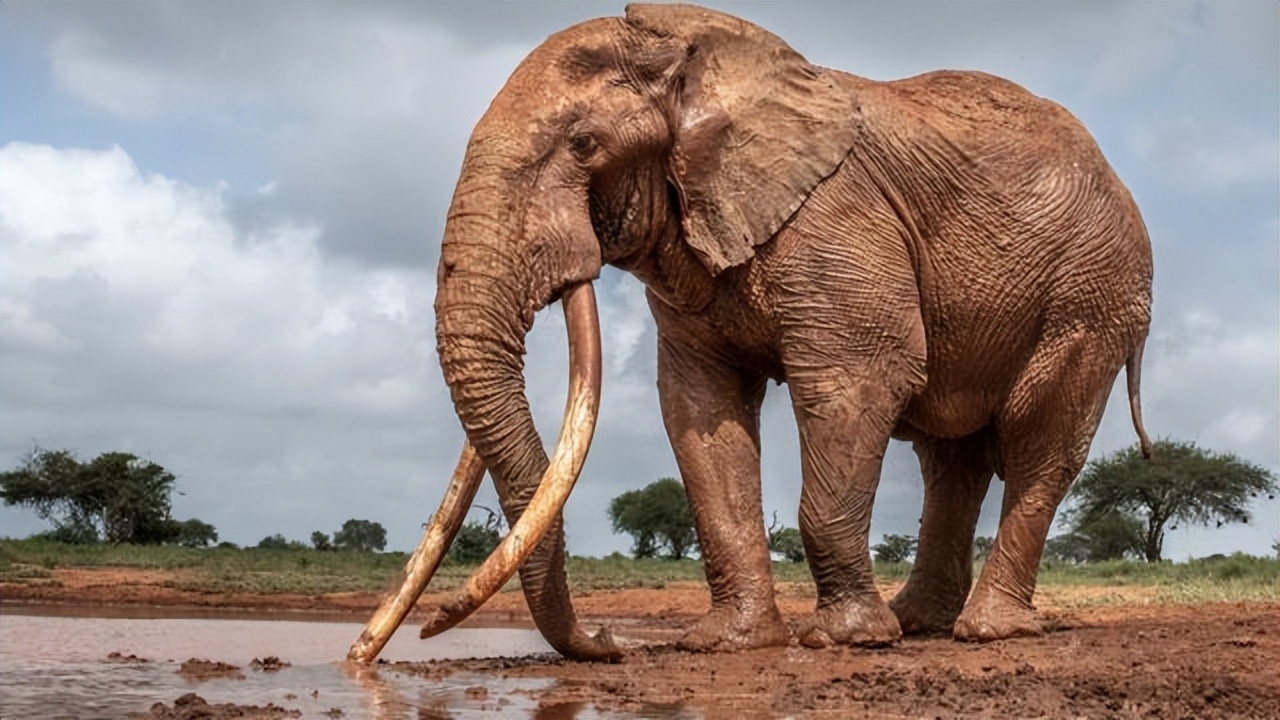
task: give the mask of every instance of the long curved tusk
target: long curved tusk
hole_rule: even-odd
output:
[[[450,483],[418,546],[405,565],[404,578],[398,591],[387,594],[359,637],[350,649],[346,659],[367,664],[373,662],[420,597],[452,543],[473,501],[485,471],[485,466],[470,442],[465,442]]]
[[[599,324],[593,286],[588,282],[569,287],[563,295],[561,301],[566,321],[569,347],[570,373],[569,392],[558,445],[549,465],[526,509],[506,537],[469,579],[463,589],[436,610],[422,627],[419,637],[428,638],[447,630],[466,618],[502,587],[534,550],[561,511],[582,469],[593,435],[598,412],[601,381],[601,357]]]

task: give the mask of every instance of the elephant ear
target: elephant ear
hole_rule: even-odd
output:
[[[670,172],[679,192],[687,241],[713,276],[754,256],[754,247],[769,240],[803,203],[811,191],[836,170],[852,148],[858,131],[856,98],[850,90],[840,87],[831,73],[812,65],[777,36],[741,19],[696,7],[673,5],[628,5],[625,18],[633,27],[683,43],[686,57],[676,89],[675,116],[676,135]]]

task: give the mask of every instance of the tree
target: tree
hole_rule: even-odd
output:
[[[290,543],[281,533],[276,534],[264,537],[255,547],[262,549],[281,550],[290,548]]]
[[[1206,525],[1216,521],[1218,526],[1232,522],[1248,523],[1250,516],[1246,508],[1250,500],[1266,492],[1272,498],[1277,489],[1275,476],[1265,468],[1242,460],[1234,455],[1198,448],[1194,443],[1162,440],[1155,443],[1151,460],[1144,460],[1136,445],[1089,463],[1072,488],[1069,497],[1072,504],[1064,515],[1075,528],[1091,526],[1109,513],[1120,512],[1144,521],[1142,554],[1149,563],[1161,560],[1165,526],[1172,521]]]
[[[488,516],[484,522],[470,521],[461,527],[448,552],[447,558],[450,562],[458,564],[477,564],[483,562],[497,547],[501,541],[504,522],[502,515],[482,506],[477,506],[487,512]]]
[[[218,542],[218,535],[214,526],[195,518],[182,521],[174,521],[173,542],[186,547],[203,548]]]
[[[616,497],[611,501],[608,511],[614,532],[631,534],[634,540],[633,555],[638,558],[657,556],[660,550],[666,549],[668,558],[681,559],[696,547],[696,536],[691,510],[683,486],[677,479],[667,477],[657,480],[640,490],[630,491]]]
[[[1077,523],[1073,530],[1084,538],[1089,562],[1095,562],[1143,557],[1145,550],[1145,542],[1143,521],[1125,512],[1115,511],[1094,516],[1087,522]]]
[[[350,550],[360,552],[367,552],[382,551],[386,545],[386,531],[379,523],[361,519],[349,519],[343,525],[341,529],[334,533],[333,540],[334,547],[340,550]]]
[[[915,553],[918,543],[917,537],[913,536],[886,534],[881,543],[872,546],[875,562],[880,563],[900,563],[905,562]]]
[[[1098,562],[1143,556],[1145,542],[1143,523],[1137,518],[1124,512],[1108,512],[1086,521],[1077,522],[1069,532],[1046,541],[1044,557],[1069,563]]]
[[[973,551],[975,559],[985,559],[989,556],[994,544],[994,538],[987,536],[978,536],[974,538]]]
[[[330,540],[329,535],[318,530],[312,532],[310,539],[311,545],[314,550],[321,551],[331,551],[335,549]]]
[[[81,463],[68,450],[50,451],[36,447],[20,468],[0,474],[0,495],[7,504],[32,508],[41,518],[52,522],[58,535],[90,542],[102,539],[114,543],[154,544],[173,540],[178,529],[170,516],[170,497],[176,478],[161,466],[128,453],[112,452],[102,454],[87,463]]]
[[[1067,533],[1048,538],[1045,544],[1042,556],[1045,559],[1066,563],[1082,563],[1088,561],[1089,555],[1086,538],[1076,533]]]
[[[798,529],[786,527],[778,523],[776,511],[774,512],[771,523],[767,529],[769,551],[781,554],[788,562],[802,562],[805,558],[802,537]]]

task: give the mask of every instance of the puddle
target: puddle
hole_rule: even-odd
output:
[[[358,668],[340,661],[363,626],[353,623],[210,619],[149,619],[58,617],[13,614],[7,607],[0,621],[0,719],[71,718],[119,718],[146,713],[156,701],[171,705],[179,697],[193,691],[209,702],[297,708],[307,718],[360,718],[420,720],[424,718],[531,718],[565,720],[642,716],[598,713],[591,705],[539,706],[538,696],[552,681],[456,673],[440,680],[411,676],[386,668]],[[481,657],[513,657],[552,651],[536,630],[457,628],[428,642],[417,639],[417,626],[401,627],[380,656],[390,662]],[[177,671],[191,657],[236,666],[239,671],[198,678]],[[273,671],[255,670],[252,661],[275,656],[290,664]],[[684,712],[665,717],[693,718]]]

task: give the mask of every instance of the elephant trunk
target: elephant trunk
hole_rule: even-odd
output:
[[[422,631],[426,638],[460,621],[508,578],[513,564],[519,564],[521,583],[534,621],[551,646],[566,657],[590,660],[615,659],[621,654],[607,634],[591,638],[580,629],[570,599],[565,572],[565,543],[560,509],[576,477],[590,441],[599,394],[599,328],[589,282],[568,286],[554,279],[558,273],[518,255],[516,224],[486,211],[471,211],[472,207],[504,207],[497,199],[510,196],[484,187],[469,158],[449,212],[439,271],[436,306],[438,354],[455,408],[470,441],[490,471],[512,532],[457,599],[443,607]],[[562,289],[565,293],[566,321],[570,328],[571,362],[575,367],[565,425],[555,463],[549,463],[530,413],[523,374],[524,341],[536,311]],[[558,478],[559,488],[538,493],[545,478]],[[521,523],[532,502],[536,509]]]

